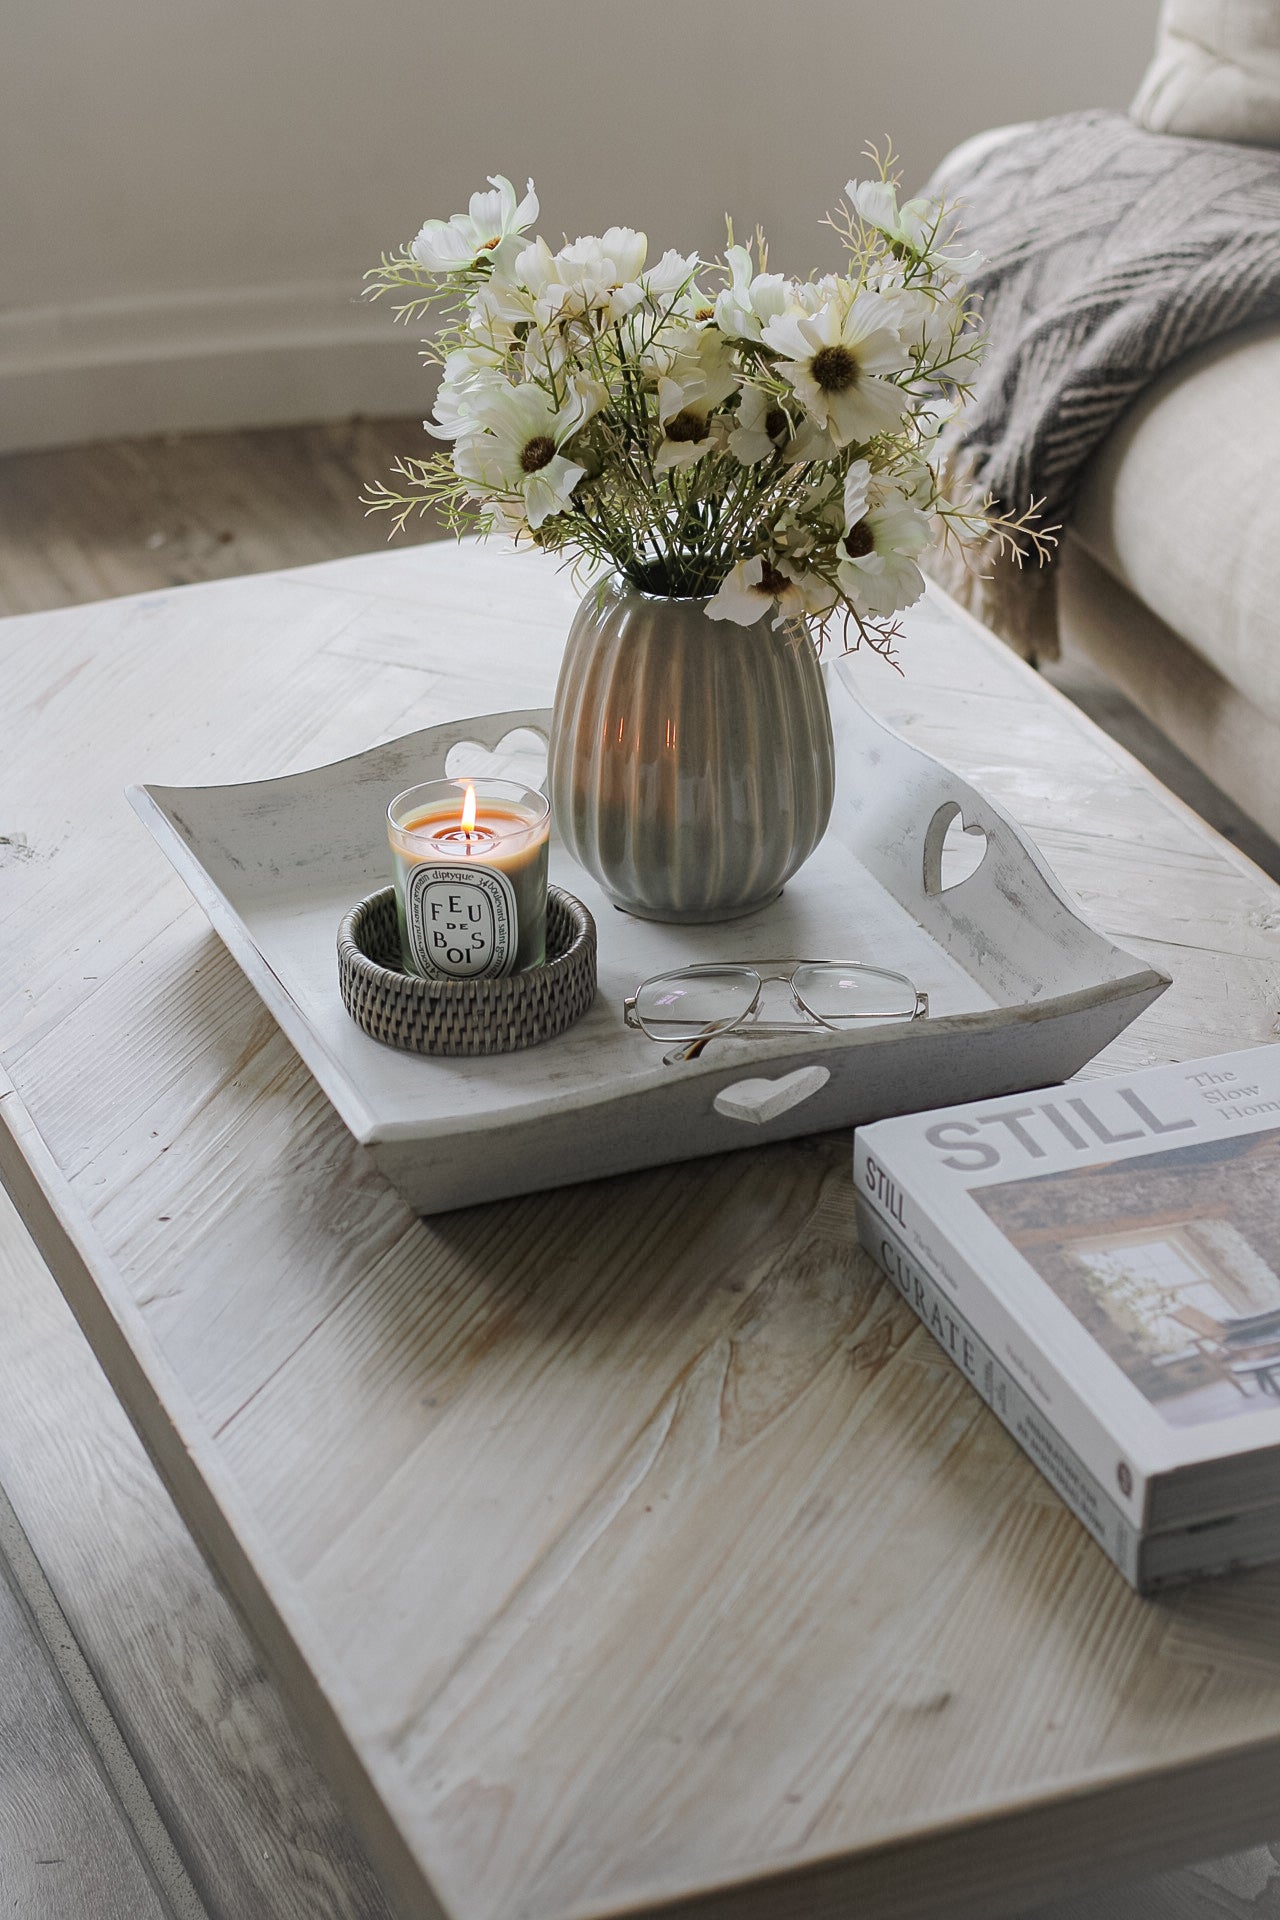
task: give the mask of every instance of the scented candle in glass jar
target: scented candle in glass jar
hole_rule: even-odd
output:
[[[432,980],[497,977],[544,963],[550,804],[544,795],[514,782],[483,778],[438,779],[406,790],[392,801],[388,810],[388,831],[395,862],[396,894],[403,963],[407,971]]]

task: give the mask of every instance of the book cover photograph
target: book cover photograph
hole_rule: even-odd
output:
[[[1097,1163],[970,1189],[973,1200],[1166,1421],[1177,1427],[1222,1420],[1257,1409],[1259,1395],[1280,1396],[1280,1128],[1258,1133],[1168,1147],[1147,1156]]]
[[[878,1121],[855,1131],[854,1167],[859,1237],[909,1305],[1131,1583],[1141,1591],[1280,1558],[1280,1046],[1269,1046]]]

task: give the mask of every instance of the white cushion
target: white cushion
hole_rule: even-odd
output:
[[[1280,0],[1163,0],[1156,54],[1129,112],[1136,122],[1151,131],[1267,146],[1280,146]]]
[[[1233,333],[1188,358],[1146,391],[1114,430],[1087,472],[1072,517],[1072,531],[1094,559],[1125,585],[1229,682],[1273,720],[1280,721],[1280,321]]]

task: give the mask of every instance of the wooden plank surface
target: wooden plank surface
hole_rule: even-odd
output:
[[[1280,1578],[1268,1572],[1151,1603],[1134,1598],[852,1249],[847,1140],[798,1144],[419,1223],[369,1170],[117,798],[126,779],[245,778],[317,761],[459,712],[548,699],[567,584],[533,563],[442,548],[9,624],[1,629],[21,726],[3,797],[25,839],[0,922],[25,959],[0,982],[13,1177],[62,1282],[191,1518],[271,1649],[412,1912],[434,1892],[451,1914],[552,1916],[703,1904],[707,1912],[997,1913],[1084,1875],[1199,1855],[1270,1830],[1280,1781]],[[1280,893],[962,620],[895,679],[867,660],[865,689],[889,717],[1010,807],[1107,931],[1172,969],[1175,988],[1111,1050],[1111,1061],[1168,1058],[1273,1037]],[[75,799],[48,775],[71,751],[82,769]]]
[[[169,1909],[157,1892],[129,1826],[100,1769],[94,1747],[62,1687],[34,1623],[13,1584],[0,1553],[0,1913],[26,1920],[173,1920]]]
[[[6,1195],[0,1192],[0,1474],[76,1642],[83,1652],[211,1920],[385,1920],[383,1898],[358,1845],[309,1759],[253,1649],[209,1573]],[[92,1826],[68,1820],[68,1837],[76,1846],[91,1842]],[[115,1911],[105,1892],[85,1920],[103,1920]],[[101,1873],[109,1877],[114,1861],[104,1854]]]
[[[36,612],[116,595],[311,563],[369,549],[385,531],[367,520],[359,497],[367,483],[384,477],[398,453],[414,451],[424,438],[420,418],[374,420],[352,419],[310,426],[170,435],[10,454],[0,458],[0,616]],[[436,537],[438,529],[431,518],[410,525],[408,539]]]

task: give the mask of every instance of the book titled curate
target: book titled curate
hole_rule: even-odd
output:
[[[860,1237],[920,1317],[1127,1576],[1140,1588],[1280,1557],[1280,1045],[877,1122],[856,1131],[854,1161]]]

